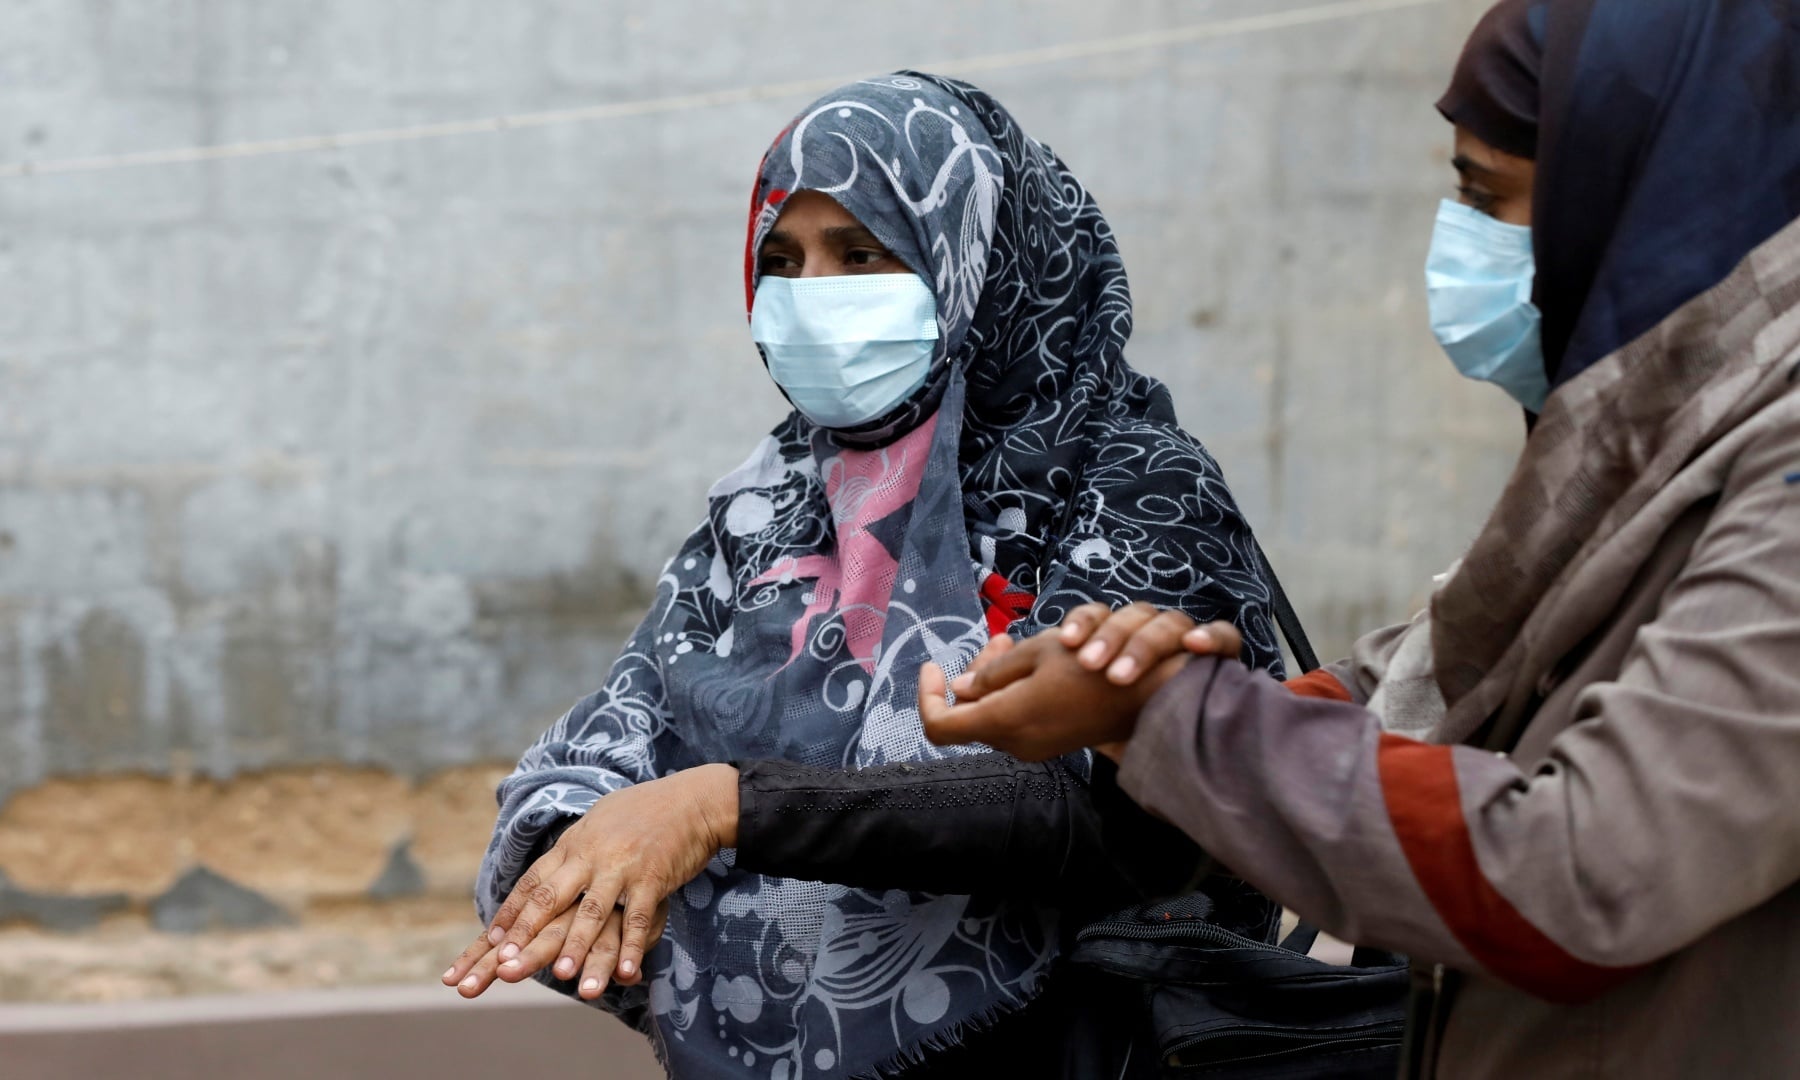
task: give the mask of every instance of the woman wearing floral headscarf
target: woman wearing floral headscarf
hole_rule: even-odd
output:
[[[673,1073],[707,1077],[742,1068],[777,1078],[853,1076],[954,1060],[973,1071],[977,1049],[1018,1067],[1055,1059],[1056,1045],[1017,1033],[996,1050],[1007,1021],[1056,981],[1060,908],[1132,901],[1133,868],[1101,853],[1099,810],[1109,780],[1083,754],[1037,768],[997,755],[938,750],[923,738],[916,703],[917,674],[926,661],[958,669],[998,631],[1028,634],[1086,603],[1154,602],[1245,626],[1248,663],[1278,665],[1266,568],[1213,460],[1177,426],[1166,389],[1124,362],[1132,305],[1116,243],[1095,203],[1051,150],[1025,136],[992,98],[962,83],[906,72],[848,86],[810,107],[774,143],[756,179],[745,255],[753,340],[796,411],[709,493],[706,519],[665,567],[653,607],[601,688],[549,729],[500,789],[501,817],[477,887],[490,930],[444,976],[472,997],[492,981],[537,974],[640,1025]],[[1198,859],[1192,847],[1159,853],[1148,865],[1178,885]]]

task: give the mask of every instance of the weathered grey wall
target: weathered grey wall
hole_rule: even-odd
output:
[[[47,776],[139,768],[220,773],[284,763],[340,759],[416,771],[517,752],[553,714],[597,683],[666,553],[698,518],[705,485],[735,464],[784,409],[745,339],[741,279],[742,214],[757,157],[803,97],[343,151],[0,180],[0,799]],[[1139,303],[1133,362],[1173,384],[1187,422],[1217,453],[1327,651],[1368,625],[1402,615],[1478,526],[1518,440],[1518,417],[1497,393],[1457,383],[1425,330],[1419,271],[1436,197],[1449,189],[1445,130],[1429,108],[1480,0],[1449,0],[1409,10],[1090,59],[1017,66],[977,76],[1087,180],[1118,228]],[[4,0],[0,5],[0,162],[372,128],[869,72],[1307,6],[1320,0],[848,3],[843,0],[337,0],[318,2]]]

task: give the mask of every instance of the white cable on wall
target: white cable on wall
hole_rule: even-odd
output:
[[[314,135],[39,161],[0,162],[0,179],[212,161],[340,149],[509,131],[618,118],[673,113],[769,99],[817,95],[864,77],[867,72],[849,76],[812,79],[634,101],[323,135]],[[1278,30],[1385,12],[1441,4],[1446,0],[1340,0],[1330,3],[1266,14],[1223,19],[1187,26],[1046,47],[921,64],[919,68],[956,75],[969,75]]]

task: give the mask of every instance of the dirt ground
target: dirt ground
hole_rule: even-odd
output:
[[[0,810],[0,866],[13,886],[46,897],[121,896],[126,910],[77,932],[58,932],[24,921],[0,922],[0,1002],[74,1002],[432,982],[479,932],[469,892],[494,822],[494,786],[510,766],[496,761],[408,779],[373,769],[336,766],[275,770],[216,781],[194,776],[62,778],[13,795]],[[275,902],[297,920],[291,927],[187,934],[158,932],[147,918],[152,901],[193,866],[203,866]],[[377,900],[370,889],[401,845],[414,872],[415,895]]]
[[[120,916],[81,934],[59,934],[26,927],[0,928],[0,1002],[88,1002],[354,986],[431,984],[480,930],[468,900],[430,898],[374,904],[320,905],[306,912],[297,926],[277,929],[183,935],[156,932],[141,915]]]
[[[0,809],[0,867],[15,886],[41,893],[75,895],[121,892],[142,903],[169,887],[186,869],[200,865],[291,907],[324,898],[353,898],[365,893],[400,842],[407,844],[432,893],[465,892],[490,836],[495,816],[494,787],[511,765],[497,762],[451,769],[413,780],[374,768],[327,765],[246,773],[224,780],[181,774],[165,777],[122,775],[54,779],[12,795]]]

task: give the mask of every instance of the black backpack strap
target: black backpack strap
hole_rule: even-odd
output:
[[[1257,555],[1263,565],[1270,590],[1271,604],[1278,627],[1285,638],[1300,670],[1297,674],[1304,674],[1317,669],[1320,665],[1304,629],[1283,588],[1268,557],[1258,542],[1253,539]]]
[[[1309,954],[1320,932],[1316,926],[1302,920],[1296,924],[1294,928],[1279,944],[1279,948],[1304,955]]]

